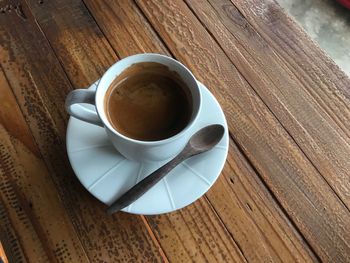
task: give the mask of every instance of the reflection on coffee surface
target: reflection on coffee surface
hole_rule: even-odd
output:
[[[131,66],[124,71],[113,81],[108,90],[105,102],[105,109],[109,121],[116,130],[126,136],[135,139],[145,141],[154,141],[168,138],[178,133],[185,128],[189,121],[192,114],[191,95],[185,84],[180,78],[177,73],[171,71],[165,66],[161,64],[152,62],[143,62]]]

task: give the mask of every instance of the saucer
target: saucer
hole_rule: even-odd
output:
[[[222,171],[227,156],[229,143],[227,123],[221,107],[215,98],[203,84],[199,83],[202,95],[202,108],[197,121],[192,128],[192,133],[210,124],[222,124],[225,128],[225,134],[221,141],[210,151],[190,158],[176,167],[164,178],[135,202],[122,210],[129,213],[150,215],[170,212],[184,207],[190,204],[206,193],[216,180]],[[72,167],[79,180],[90,193],[105,204],[109,205],[120,196],[138,182],[170,160],[151,163],[141,163],[127,160],[120,154],[116,150],[109,141],[103,128],[79,120],[70,116],[66,138],[68,156]],[[94,105],[76,105],[94,110]],[[88,88],[96,89],[98,81]]]

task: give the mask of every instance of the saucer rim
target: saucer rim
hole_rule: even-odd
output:
[[[210,182],[206,188],[199,196],[195,196],[192,201],[186,204],[179,206],[174,209],[173,208],[158,212],[149,212],[151,213],[140,212],[130,209],[130,212],[127,207],[123,208],[121,211],[132,214],[139,215],[156,215],[173,212],[183,208],[193,203],[207,193],[217,180],[221,173],[224,167],[228,155],[229,147],[229,137],[228,130],[227,121],[221,106],[214,96],[210,91],[204,84],[197,80],[200,87],[205,89],[208,91],[209,95],[213,97],[219,108],[221,112],[223,119],[223,124],[225,128],[225,133],[227,144],[223,145],[223,149],[225,152],[222,158],[221,163],[216,170],[218,171],[216,176]],[[69,150],[68,139],[66,139],[66,146],[68,158],[75,175],[84,188],[95,198],[101,202],[107,205],[107,203],[103,201],[85,186],[78,174],[75,170],[72,160],[71,154]],[[68,138],[69,134],[71,119],[75,117],[70,117],[67,127],[66,138]],[[95,81],[88,89],[96,88],[100,80]]]

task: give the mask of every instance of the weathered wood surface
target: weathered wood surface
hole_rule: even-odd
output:
[[[346,261],[350,252],[349,242],[350,238],[350,232],[345,230],[350,223],[349,210],[343,203],[295,141],[291,134],[277,118],[277,114],[256,91],[257,87],[248,82],[247,78],[239,73],[238,66],[234,64],[200,23],[188,7],[183,2],[157,1],[139,1],[138,3],[174,55],[186,62],[199,78],[209,87],[219,100],[225,111],[232,135],[256,168],[259,173],[298,228],[313,248],[322,259],[333,261]],[[342,140],[346,151],[340,152],[345,155],[338,157],[346,163],[349,163],[349,141]],[[319,153],[320,158],[327,159],[329,152]],[[339,176],[338,180],[342,180],[345,185],[350,178]],[[251,72],[256,79],[262,74],[258,71]],[[308,141],[308,134],[300,132],[300,136],[304,136],[304,141]],[[302,101],[301,96],[294,95],[293,100]],[[323,133],[323,128],[319,127],[314,133]],[[327,121],[323,119],[319,121],[320,126]],[[304,111],[300,102],[298,111]],[[328,222],[338,222],[335,226]],[[273,88],[272,84],[264,88]],[[347,105],[344,100],[344,112]],[[344,173],[350,173],[348,168]],[[333,136],[327,139],[334,140]],[[337,155],[334,150],[331,154]]]
[[[29,0],[25,1],[0,1],[0,100],[2,104],[0,111],[0,190],[0,238],[10,262],[117,262],[311,262],[320,261],[347,262],[350,254],[349,207],[350,179],[349,80],[281,10],[274,2],[214,0],[160,1],[113,1],[81,0],[44,1]],[[155,52],[172,56],[186,64],[217,98],[224,109],[229,125],[231,138],[229,156],[222,174],[211,190],[197,202],[179,211],[164,215],[142,217],[122,213],[109,217],[104,213],[105,207],[88,194],[75,178],[67,159],[64,146],[67,117],[63,107],[66,94],[74,88],[86,87],[100,77],[107,68],[121,58],[141,52]]]
[[[133,258],[144,262],[157,261],[162,261],[162,256],[159,247],[149,235],[141,218],[125,214],[109,217],[105,213],[105,207],[87,193],[76,179],[70,167],[64,145],[67,116],[63,107],[66,94],[72,89],[72,85],[57,56],[52,49],[51,44],[42,32],[25,2],[21,2],[21,9],[26,19],[21,17],[14,11],[0,15],[1,37],[0,63],[8,84],[8,92],[14,93],[16,103],[7,107],[7,116],[14,114],[16,118],[25,120],[23,128],[11,125],[11,119],[5,118],[6,125],[31,142],[26,145],[29,157],[22,159],[16,156],[20,163],[15,163],[15,158],[5,156],[12,163],[11,167],[25,167],[31,163],[27,158],[37,158],[40,162],[39,171],[31,171],[27,177],[32,180],[26,190],[32,194],[41,195],[44,190],[60,198],[60,207],[56,208],[53,203],[45,198],[40,198],[41,202],[32,206],[40,208],[44,202],[46,209],[42,210],[41,220],[45,222],[51,217],[53,208],[69,218],[70,231],[64,228],[49,224],[51,231],[60,231],[60,235],[66,235],[71,238],[61,238],[58,243],[44,243],[39,238],[35,239],[46,247],[41,248],[32,243],[30,247],[34,252],[47,256],[51,256],[50,261],[76,262],[95,261],[117,262]],[[8,154],[9,142],[3,132],[0,141],[6,145],[4,152]],[[55,232],[44,232],[44,237],[48,236],[57,239]],[[11,200],[18,196],[12,189],[8,194]],[[64,217],[60,215],[55,220],[62,225]],[[42,184],[35,179],[34,175],[42,178]],[[16,213],[15,206],[9,212]],[[2,185],[6,186],[6,181],[1,180]],[[85,8],[83,3],[79,3],[81,8]],[[19,114],[14,110],[19,106]],[[28,127],[31,133],[25,134]],[[16,171],[8,170],[11,175]],[[33,151],[29,146],[35,146]],[[74,242],[68,243],[74,237]],[[23,243],[24,254],[26,248]],[[31,261],[37,257],[33,255]],[[0,162],[6,166],[5,161]],[[1,113],[5,110],[2,106]],[[43,262],[49,261],[43,258]],[[86,83],[92,81],[90,78]],[[32,238],[35,236],[27,234]]]

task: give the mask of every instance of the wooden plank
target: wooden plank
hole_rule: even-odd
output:
[[[239,261],[245,260],[240,253],[238,248],[226,232],[221,223],[216,219],[214,227],[219,231],[226,234],[221,238],[217,238],[216,244],[213,239],[207,238],[207,242],[203,242],[203,244],[199,245],[195,243],[195,240],[189,240],[187,248],[189,246],[191,253],[186,254],[187,250],[179,251],[179,248],[172,246],[172,250],[166,250],[165,252],[167,256],[172,255],[169,259],[174,260],[181,259],[204,260],[211,261],[215,260],[220,261],[225,258],[228,260]],[[60,60],[65,68],[67,61],[67,59],[73,57],[71,53],[62,53],[61,50],[74,50],[69,47],[71,43],[65,40],[66,35],[62,35],[62,39],[51,38],[49,33],[47,36],[58,57],[68,57]],[[44,9],[37,9],[33,6],[35,16],[37,12],[47,12],[46,16],[42,15],[38,15],[38,22],[41,26],[41,21],[40,17],[51,17],[48,12],[54,12],[55,16],[51,15],[58,21],[63,20],[69,23],[69,17],[65,17],[65,13],[59,13],[49,6],[43,10]],[[150,31],[146,31],[142,36],[141,34],[143,40],[147,39],[150,44],[155,34]],[[56,22],[46,19],[42,22],[46,24],[43,27],[43,32],[46,33],[47,28],[50,28],[50,24]],[[181,232],[182,236],[186,235],[187,236],[191,235],[190,229],[186,228]],[[190,222],[195,223],[197,219],[201,219],[201,224],[197,223],[197,225],[202,225],[205,220],[203,222],[203,218],[192,218],[187,221]],[[61,49],[56,48],[58,45],[56,41],[60,43],[67,43],[67,46]],[[83,60],[86,59],[78,54],[74,58]],[[196,230],[196,235],[202,237],[201,231]],[[173,233],[173,237],[176,233],[171,228],[169,234]],[[211,211],[210,217],[215,217],[215,213]],[[93,59],[96,53],[93,53],[89,59]],[[77,77],[73,75],[69,78],[73,77],[72,82]],[[105,51],[101,48],[100,48],[101,55]],[[211,242],[212,246],[208,246],[208,241]],[[77,24],[75,20],[70,24]],[[74,19],[80,16],[72,16]],[[210,208],[207,203],[207,209],[210,210]],[[213,251],[217,251],[221,253],[213,253]],[[71,5],[76,3],[74,2],[70,2]],[[131,35],[123,37],[123,39],[130,36]],[[79,38],[75,40],[79,43]],[[71,62],[75,65],[79,63]],[[80,74],[84,74],[83,69]],[[115,61],[111,60],[111,64]],[[76,71],[80,70],[76,67]],[[205,251],[205,253],[201,253],[201,251]],[[183,251],[184,255],[180,255]],[[137,49],[133,51],[137,52]]]
[[[222,249],[226,247],[225,244],[218,246],[216,240],[228,234],[232,237],[247,262],[273,262],[277,261],[286,262],[314,262],[318,260],[299,235],[289,223],[289,221],[280,209],[245,159],[235,146],[230,149],[231,153],[222,175],[207,194],[207,198],[202,198],[190,206],[168,215],[146,217],[165,251],[172,249],[178,251],[168,258],[177,261],[184,258],[179,256],[179,252],[191,256],[191,260],[203,260],[200,254],[195,257],[191,255],[196,255],[194,244],[200,244],[200,252],[204,254],[209,252],[219,256]],[[212,212],[208,211],[212,206],[226,227],[226,233],[221,233],[220,229],[215,228],[217,218],[211,216]],[[216,262],[231,261],[226,257],[217,257]],[[212,244],[209,248],[201,244],[205,243]],[[210,262],[215,262],[213,258]]]
[[[72,225],[57,195],[49,174],[43,162],[38,155],[39,152],[8,83],[2,71],[0,71],[0,100],[4,102],[0,111],[0,166],[1,180],[0,185],[1,193],[4,204],[12,224],[20,235],[20,239],[27,258],[31,259],[36,258],[37,262],[46,262],[49,260],[52,262],[66,262],[71,261],[78,262],[82,262],[87,260],[83,249]]]
[[[284,59],[288,62],[291,71],[298,75],[305,86],[309,86],[310,92],[322,105],[335,114],[329,113],[333,118],[338,119],[338,125],[344,124],[349,125],[349,116],[342,113],[343,103],[338,107],[337,103],[344,101],[344,96],[350,98],[349,78],[321,48],[308,35],[292,18],[287,15],[276,2],[271,0],[265,1],[253,0],[243,1],[239,1],[231,0],[241,14],[269,44]],[[299,74],[306,71],[309,74]]]
[[[27,260],[24,253],[18,238],[18,236],[15,231],[8,216],[7,211],[4,203],[0,195],[0,239],[2,243],[0,245],[0,250],[2,250],[0,254],[2,260],[6,259],[5,263],[7,259],[9,259],[15,262],[25,263]],[[6,253],[3,251],[6,250]]]
[[[99,26],[113,48],[121,58],[134,54],[141,53],[148,53],[157,52],[157,53],[169,55],[169,51],[165,48],[157,34],[145,20],[144,17],[137,6],[129,1],[124,0],[119,3],[114,3],[110,1],[98,1],[84,0],[85,4],[91,11]]]
[[[123,19],[123,21],[124,21],[124,20]],[[40,21],[39,20],[39,22],[40,22]],[[51,43],[52,43],[52,42],[51,41]]]
[[[231,148],[231,166],[225,168],[224,176],[230,176],[234,173],[243,177],[242,184],[248,190],[242,190],[239,183],[232,191],[224,179],[220,178],[208,195],[212,204],[223,219],[234,240],[240,247],[243,254],[247,255],[248,260],[260,259],[267,260],[282,258],[286,261],[290,260],[311,261],[315,259],[305,244],[289,224],[276,203],[272,200],[256,174],[247,169],[248,164],[238,154],[237,148]],[[213,233],[211,224],[206,223],[212,221],[211,217],[198,211],[210,211],[206,202],[202,200],[198,203],[173,214],[146,218],[158,239],[165,250],[170,260],[178,261],[182,258],[189,258],[196,253],[196,242],[191,241],[200,235],[199,240],[209,240],[204,236],[190,229],[209,229],[207,233]],[[117,39],[124,39],[126,32],[131,39],[140,44],[138,36],[146,34],[151,36],[146,42],[148,46],[152,43],[157,43],[151,45],[160,45],[159,39],[148,32],[149,26],[132,2],[128,1],[108,2],[85,1],[111,44],[120,54],[127,55],[140,52],[138,48],[130,48],[130,45],[122,45],[131,42],[126,40],[121,42]],[[231,203],[238,204],[243,203],[246,208],[246,203],[259,204],[259,208],[254,213],[244,212],[240,206],[230,205]],[[232,167],[241,167],[245,162],[245,173],[232,170]],[[146,51],[164,53],[162,49],[157,48]],[[247,174],[251,175],[252,182],[243,179]],[[238,165],[234,161],[237,157],[243,161]],[[207,249],[204,245],[200,251],[205,254]],[[266,240],[270,241],[265,245],[261,246]],[[180,252],[187,256],[179,257]],[[229,195],[231,202],[226,202]],[[145,36],[141,36],[141,40],[145,40]],[[239,199],[245,193],[243,200]],[[257,216],[258,214],[259,220],[253,219]],[[250,194],[250,192],[257,193],[257,195]],[[146,33],[142,28],[147,28]],[[135,20],[136,26],[132,24]],[[198,251],[197,255],[202,256]],[[110,35],[109,31],[114,32]],[[221,195],[216,193],[225,193]],[[273,222],[277,224],[268,223]]]
[[[45,248],[41,242],[31,222],[30,218],[23,210],[17,192],[14,188],[15,182],[13,176],[19,174],[19,164],[16,165],[11,158],[16,155],[14,149],[8,147],[10,137],[0,125],[1,142],[0,147],[0,159],[1,163],[0,174],[1,182],[0,186],[1,192],[1,198],[3,201],[2,214],[8,214],[3,223],[2,229],[11,228],[15,226],[15,232],[20,234],[20,239],[14,239],[14,236],[18,238],[18,234],[14,234],[12,238],[14,242],[21,244],[17,246],[23,248],[23,253],[28,257],[37,258],[39,262],[45,262],[49,260],[48,256],[46,253]],[[9,242],[7,239],[5,242]]]
[[[118,59],[115,53],[103,35],[83,3],[80,1],[44,1],[40,3],[36,0],[28,0],[28,4],[35,17],[51,46],[55,51],[57,57],[62,65],[64,65],[64,69],[68,77],[74,88],[81,88],[86,87],[101,77],[110,65]],[[104,53],[99,51],[104,49]]]
[[[227,117],[232,135],[268,186],[301,232],[321,258],[328,261],[346,261],[350,252],[349,242],[350,238],[350,232],[344,231],[350,222],[349,211],[339,199],[301,150],[247,82],[212,38],[184,3],[165,1],[136,1],[174,55],[190,67],[199,79],[205,83],[216,96],[223,107]]]
[[[189,1],[188,3],[211,34],[216,38],[220,45],[232,62],[286,129],[313,164],[346,205],[350,209],[350,179],[349,175],[350,161],[348,157],[350,153],[350,97],[339,96],[335,93],[325,96],[314,83],[306,84],[299,80],[305,75],[305,71],[293,72],[289,69],[290,65],[288,60],[281,59],[278,54],[255,30],[245,19],[237,9],[229,0],[213,1]],[[336,104],[336,108],[331,107]],[[317,97],[320,92],[320,98]]]
[[[206,195],[211,204],[218,214],[228,230],[239,245],[248,261],[258,262],[262,260],[267,262],[271,261],[294,262],[316,262],[317,258],[305,242],[300,234],[291,223],[274,198],[249,163],[249,162],[235,144],[231,141],[230,153],[226,165],[221,176],[215,185]]]
[[[0,42],[2,47],[0,51],[0,63],[4,70],[5,75],[38,147],[45,164],[58,190],[51,189],[53,194],[59,195],[82,244],[88,256],[91,261],[102,261],[113,262],[134,259],[140,262],[146,262],[163,261],[159,246],[149,236],[143,222],[140,218],[122,214],[112,217],[106,216],[105,207],[91,197],[76,179],[70,167],[65,150],[64,143],[67,115],[64,111],[64,100],[67,93],[72,87],[60,65],[47,40],[39,29],[34,18],[25,2],[16,5],[12,5],[11,9],[0,15]],[[77,254],[73,249],[79,250],[79,241],[72,247],[68,247],[70,253]],[[99,40],[95,32],[93,36],[94,44]],[[84,82],[84,78],[76,80],[77,85]],[[86,76],[95,77],[89,75],[90,69],[83,72]],[[88,36],[84,39],[78,39],[74,41],[88,41]],[[84,59],[82,59],[79,63],[84,66]],[[84,53],[77,52],[82,58]],[[47,200],[47,207],[52,200]],[[25,163],[27,168],[29,163]],[[80,3],[83,9],[84,5]]]
[[[25,125],[25,120],[17,103],[3,72],[2,68],[0,66],[0,101],[2,102],[0,112],[0,122],[3,127],[12,137],[20,142],[34,154],[32,155],[38,156],[40,154],[30,134],[30,131],[27,125]],[[16,115],[16,118],[12,117]]]
[[[151,216],[147,216],[146,219],[166,253],[170,262],[248,262],[242,251],[230,236],[230,235],[220,222],[205,198],[201,198],[196,202],[191,205],[180,210],[166,215]]]

